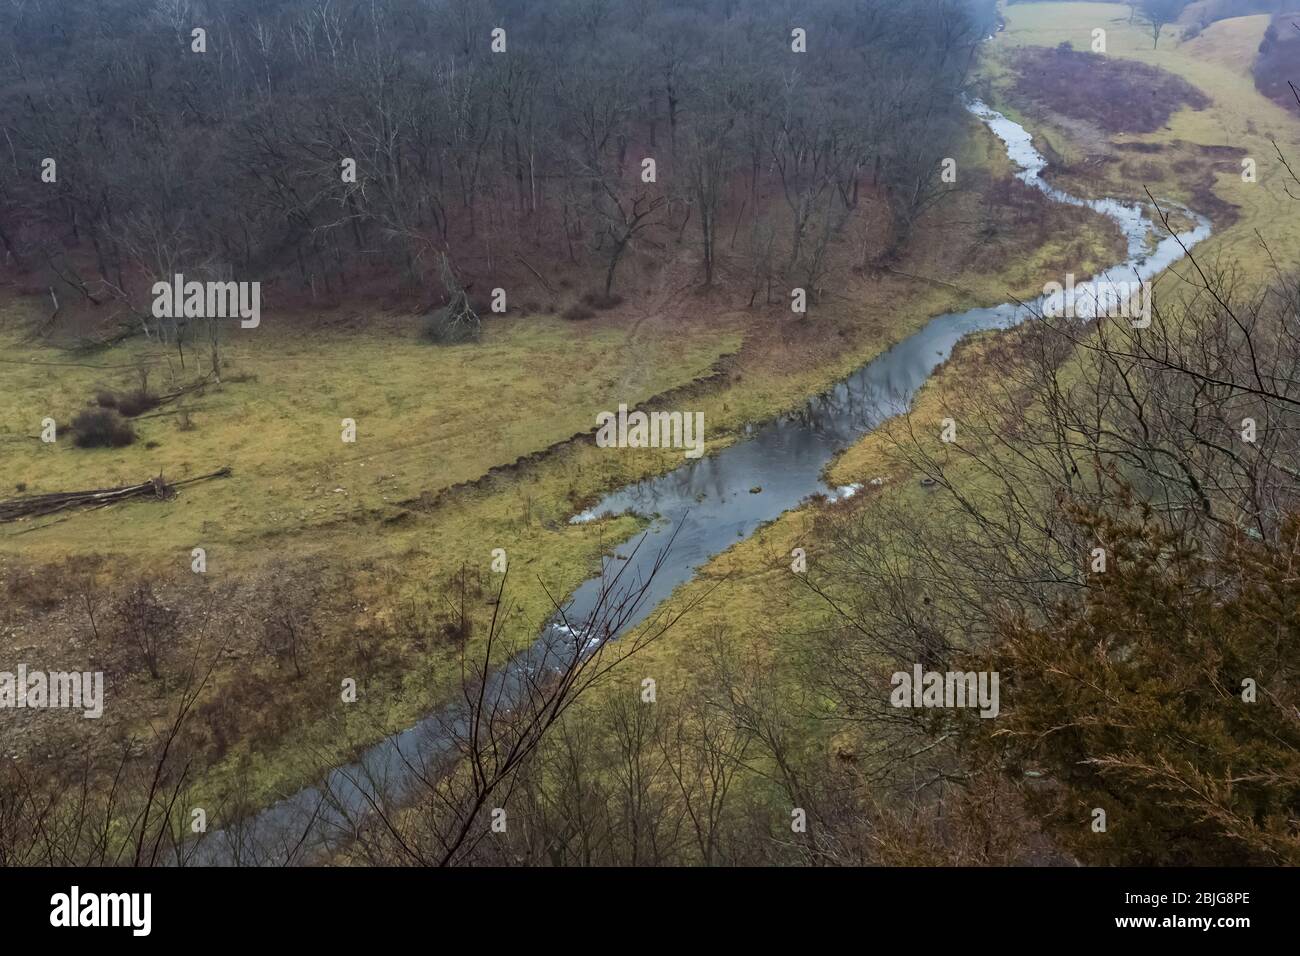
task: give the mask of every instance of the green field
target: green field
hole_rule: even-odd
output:
[[[1049,277],[1114,262],[1119,243],[1115,229],[1094,214],[1043,206],[1038,231],[1006,223],[992,240],[977,237],[990,177],[1006,177],[1009,167],[988,131],[976,123],[961,166],[974,182],[923,226],[917,252],[900,265],[909,275],[855,277],[802,326],[782,317],[681,294],[653,313],[571,323],[549,316],[489,320],[483,344],[436,348],[420,339],[413,320],[329,316],[281,322],[269,314],[255,333],[234,330],[224,346],[223,383],[186,399],[192,430],[166,415],[141,421],[137,444],[119,450],[87,450],[34,440],[45,415],[64,423],[101,388],[129,389],[140,361],[151,362],[151,386],[166,390],[168,356],[137,342],[85,358],[24,337],[43,305],[18,302],[1,313],[5,363],[0,365],[0,488],[31,493],[137,482],[159,473],[175,480],[230,464],[234,477],[188,487],[172,502],[144,502],[0,528],[0,570],[66,562],[87,553],[104,556],[102,583],[114,588],[147,571],[182,593],[197,586],[188,570],[191,547],[208,548],[206,586],[225,587],[216,627],[239,653],[219,668],[205,700],[233,721],[197,787],[207,800],[240,788],[254,804],[294,787],[383,733],[406,725],[450,691],[459,668],[453,651],[393,628],[408,601],[428,601],[440,608],[447,580],[465,566],[484,579],[493,547],[510,552],[515,636],[523,640],[550,611],[548,592],[564,595],[594,570],[601,552],[636,529],[630,518],[571,527],[568,516],[606,490],[680,464],[680,452],[609,453],[589,443],[555,444],[594,427],[595,412],[669,395],[675,406],[704,411],[710,449],[732,440],[743,425],[794,407],[943,312],[1035,295]],[[759,657],[796,638],[816,608],[805,594],[781,595],[792,541],[809,541],[813,507],[793,512],[710,563],[674,600],[707,599],[612,688],[640,679],[646,668],[689,681],[692,647],[719,627]],[[330,622],[304,679],[292,680],[258,655],[249,615],[267,580],[316,573],[329,583]],[[343,715],[336,704],[339,676],[352,674],[359,633],[382,633],[381,663],[359,705]],[[133,705],[123,723],[140,727],[166,712],[166,695],[138,674],[116,690]],[[67,655],[67,637],[86,628],[76,620],[47,627],[40,617],[16,622]],[[854,450],[835,469],[847,481],[871,477],[877,465]],[[479,636],[492,609],[478,592],[469,611]],[[343,417],[357,421],[357,444],[339,440]],[[538,459],[487,477],[489,470],[543,451]]]
[[[1250,68],[1270,18],[1266,15],[1235,18],[1213,23],[1194,39],[1180,43],[1178,28],[1167,26],[1157,49],[1153,50],[1149,30],[1129,23],[1128,4],[1054,3],[1013,4],[1005,9],[1007,28],[996,40],[997,53],[1004,55],[1023,45],[1053,47],[1068,40],[1078,50],[1089,50],[1093,29],[1106,30],[1106,56],[1133,59],[1170,71],[1191,83],[1210,98],[1213,106],[1204,110],[1180,109],[1165,129],[1150,134],[1123,136],[1123,141],[1162,144],[1158,176],[1137,175],[1121,165],[1092,189],[1141,197],[1146,186],[1156,195],[1195,205],[1188,180],[1174,166],[1181,160],[1192,158],[1186,145],[1236,149],[1255,161],[1256,182],[1243,182],[1240,160],[1233,160],[1215,177],[1215,195],[1238,208],[1238,221],[1227,229],[1218,229],[1201,254],[1229,257],[1261,276],[1271,267],[1259,240],[1262,235],[1279,262],[1300,259],[1300,223],[1287,192],[1288,176],[1277,150],[1293,160],[1300,152],[1300,118],[1295,110],[1288,111],[1256,92]],[[1048,141],[1067,156],[1079,152],[1059,132],[1047,132]]]
[[[1237,260],[1254,282],[1269,281],[1272,258],[1293,263],[1300,257],[1300,222],[1272,141],[1291,157],[1300,157],[1300,120],[1256,93],[1248,69],[1269,18],[1250,17],[1213,24],[1198,40],[1179,45],[1170,29],[1153,55],[1149,35],[1128,24],[1127,4],[1039,3],[1006,7],[1007,28],[994,43],[983,75],[994,89],[994,104],[1034,132],[1039,143],[1072,160],[1087,152],[1049,117],[1005,98],[1009,59],[1021,44],[1053,47],[1067,40],[1086,50],[1095,26],[1107,29],[1109,55],[1135,58],[1177,73],[1213,98],[1207,111],[1180,110],[1165,130],[1132,139],[1164,144],[1166,151],[1147,155],[1158,175],[1143,179],[1126,176],[1118,163],[1105,178],[1048,174],[1070,192],[1143,199],[1146,186],[1158,198],[1171,198],[1195,206],[1195,196],[1173,165],[1194,156],[1191,146],[1236,146],[1257,159],[1258,182],[1245,184],[1238,173],[1218,172],[1213,182],[1216,197],[1238,208],[1236,223],[1217,231],[1196,253],[1205,260]],[[695,580],[673,595],[681,607],[698,602],[698,607],[613,684],[609,693],[635,694],[644,675],[656,677],[662,699],[686,694],[697,680],[697,650],[720,635],[748,658],[762,660],[776,674],[799,658],[804,636],[829,623],[828,605],[801,586],[789,569],[791,548],[804,547],[811,565],[829,542],[818,536],[819,516],[829,506],[814,504],[789,512],[758,534],[710,562]],[[830,506],[829,510],[869,515],[874,507],[900,507],[924,525],[928,493],[899,458],[885,428],[865,438],[838,458],[827,474],[832,486],[887,478],[881,490]],[[984,361],[988,336],[964,347],[919,394],[910,423],[921,435],[978,400],[982,380],[997,372]],[[774,816],[780,813],[780,796],[761,766],[737,784],[768,795]],[[840,745],[826,726],[813,721],[807,729],[819,738],[827,756]],[[1070,263],[1069,270],[1088,275],[1086,264]],[[963,471],[958,467],[948,477],[961,484]],[[791,713],[808,703],[791,701]]]

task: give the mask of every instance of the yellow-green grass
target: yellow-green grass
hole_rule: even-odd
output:
[[[378,523],[329,525],[310,537],[321,552],[381,553],[375,567],[357,576],[357,597],[371,608],[393,609],[465,565],[484,569],[492,547],[506,547],[511,563],[510,597],[521,609],[512,619],[514,637],[524,636],[550,611],[550,594],[562,595],[597,570],[600,551],[636,530],[630,518],[575,526],[565,523],[577,506],[612,488],[682,463],[680,452],[616,451],[576,443],[481,486],[457,491],[426,513],[417,510],[409,521],[390,526]],[[1058,265],[1081,256],[1098,263],[1112,261],[1118,242],[1104,219],[1071,212],[1077,230],[1059,230],[1043,247],[1001,259],[1002,271],[983,269],[954,270],[951,257],[963,230],[935,228],[925,254],[906,264],[914,274],[941,277],[943,282],[931,283],[895,277],[857,282],[847,295],[817,308],[808,322],[838,325],[846,333],[829,348],[807,343],[820,337],[795,325],[779,349],[753,325],[774,320],[747,313],[711,317],[711,324],[747,333],[733,373],[725,383],[690,396],[688,408],[704,412],[710,449],[729,441],[744,423],[771,417],[825,388],[941,312],[1003,300],[1009,292],[1028,297]],[[379,730],[400,728],[452,690],[458,670],[451,655],[410,655],[422,663],[385,694],[383,705],[350,719],[343,730],[332,722],[317,722],[274,749],[261,748],[253,759],[238,749],[209,780],[218,789],[234,776],[253,777],[255,793],[284,787],[376,737]],[[685,624],[647,652],[646,666],[691,665],[679,652],[708,626],[726,622],[760,654],[763,642],[751,630],[771,601],[761,577],[781,570],[767,561],[760,576],[736,588],[727,582],[694,609]],[[768,547],[789,523],[805,520],[794,513],[717,560],[673,601],[690,600],[710,587],[722,567],[745,567],[747,557]],[[1010,167],[981,125],[963,162],[1005,174]],[[973,223],[979,214],[978,196],[962,197],[959,214]],[[491,610],[480,601],[471,610],[480,635]]]
[[[1288,198],[1272,139],[1294,158],[1300,158],[1300,122],[1255,91],[1249,69],[1268,17],[1250,17],[1214,24],[1197,40],[1179,44],[1171,29],[1162,37],[1161,49],[1153,54],[1149,35],[1128,24],[1127,4],[1041,3],[1006,7],[1007,29],[994,44],[984,72],[995,90],[995,105],[1021,123],[1069,163],[1085,157],[1088,147],[1072,140],[1066,127],[1005,97],[1010,76],[1007,57],[1018,45],[1054,46],[1069,39],[1076,49],[1089,49],[1093,27],[1107,29],[1108,55],[1134,58],[1177,73],[1211,97],[1213,105],[1205,111],[1179,110],[1164,131],[1126,139],[1168,145],[1164,152],[1137,157],[1153,164],[1157,175],[1146,181],[1126,180],[1120,174],[1089,180],[1062,177],[1058,182],[1076,194],[1142,197],[1144,184],[1157,196],[1196,206],[1191,187],[1172,166],[1189,154],[1174,143],[1238,147],[1257,160],[1258,182],[1244,183],[1238,172],[1220,172],[1213,181],[1217,197],[1240,208],[1235,225],[1219,227],[1197,256],[1236,259],[1258,280],[1267,280],[1268,257],[1258,245],[1255,229],[1267,239],[1278,261],[1294,263],[1300,255],[1298,206]],[[812,563],[829,542],[817,538],[816,514],[825,505],[810,504],[791,511],[706,564],[697,577],[674,592],[670,605],[694,610],[611,681],[606,693],[637,694],[643,677],[655,677],[660,695],[683,693],[695,679],[697,650],[720,633],[757,660],[783,661],[798,653],[801,637],[829,621],[828,605],[799,584],[790,570],[791,548],[804,547]],[[896,453],[891,440],[882,429],[855,444],[829,466],[826,477],[833,486],[886,477],[884,487],[867,491],[868,500],[845,507],[861,507],[867,515],[874,499],[925,515],[927,492]],[[987,335],[967,344],[918,394],[910,420],[915,429],[932,428],[937,444],[939,420],[960,405],[980,400],[980,376],[992,373],[983,361],[989,341]],[[988,478],[955,462],[950,477],[960,483]],[[1029,265],[1041,284],[1048,255]],[[738,786],[766,787],[760,776],[746,775]],[[1025,294],[1005,285],[998,301]],[[1068,270],[1088,275],[1092,266],[1079,264]],[[988,278],[1005,282],[1004,270]]]
[[[704,410],[713,448],[716,427],[728,442],[737,426],[788,409],[837,380],[941,312],[1035,295],[1046,279],[1069,267],[1086,271],[1113,263],[1124,248],[1107,220],[1075,210],[1053,209],[1070,228],[1054,229],[1042,244],[1033,249],[993,250],[988,263],[963,263],[961,256],[982,213],[979,195],[969,193],[944,209],[904,268],[937,283],[893,278],[856,282],[847,293],[816,310],[810,322],[838,324],[847,331],[842,347],[830,353],[806,348],[794,323],[785,348],[773,351],[769,337],[758,351],[750,338],[727,385],[692,398],[691,407]],[[675,592],[664,611],[691,606],[691,610],[671,631],[621,666],[587,706],[595,709],[604,693],[639,693],[642,677],[655,676],[661,701],[670,702],[697,679],[699,648],[720,635],[754,660],[786,660],[798,651],[803,628],[819,624],[826,606],[791,575],[789,551],[797,545],[813,546],[811,507],[789,512],[707,564],[698,576]],[[676,456],[623,453],[612,459],[605,450],[572,445],[488,488],[476,489],[439,510],[440,540],[503,540],[510,543],[515,584],[521,563],[529,574],[540,569],[562,579],[588,555],[584,573],[595,571],[594,553],[568,544],[595,530],[614,542],[635,527],[625,519],[577,528],[527,529],[519,520],[528,505],[551,522],[562,516],[552,505],[557,498],[581,499],[635,477],[678,464]],[[1000,146],[980,124],[972,124],[973,135],[959,159],[959,167],[1008,177],[1012,170]],[[461,554],[444,557],[418,544],[407,560],[414,580],[426,580],[437,569],[455,565]],[[732,317],[742,327],[754,320],[746,315]],[[438,699],[426,691],[421,699]]]
[[[277,680],[274,665],[251,649],[215,673],[205,699],[233,701],[244,723],[255,721],[257,709],[302,715],[290,732],[252,742],[237,735],[216,767],[197,770],[196,796],[214,805],[237,788],[255,804],[301,784],[389,730],[401,729],[451,692],[460,669],[451,650],[390,639],[388,669],[367,683],[357,706],[336,704],[341,667],[330,658],[361,625],[391,619],[408,600],[435,596],[463,565],[487,580],[491,548],[503,547],[511,558],[511,637],[525,640],[560,597],[598,569],[601,551],[636,530],[632,519],[569,526],[567,516],[605,491],[682,463],[681,451],[629,452],[573,443],[472,486],[447,489],[594,426],[594,412],[672,392],[736,352],[727,378],[694,391],[674,405],[704,412],[710,449],[731,440],[741,425],[794,407],[918,328],[937,313],[1029,295],[1069,263],[1114,261],[1118,236],[1099,216],[1055,209],[1063,224],[1036,248],[1018,246],[1014,231],[967,262],[963,257],[981,217],[980,194],[970,189],[936,212],[903,268],[916,277],[858,278],[801,322],[762,310],[674,315],[639,323],[567,323],[550,317],[492,320],[483,344],[440,348],[420,341],[412,328],[378,318],[361,328],[346,319],[284,329],[269,315],[256,332],[233,331],[225,344],[225,384],[187,401],[195,429],[183,432],[166,417],[143,420],[138,444],[119,450],[85,450],[33,441],[46,414],[63,422],[102,386],[123,390],[134,384],[133,362],[157,354],[136,342],[84,360],[120,370],[32,364],[82,360],[20,339],[18,315],[7,313],[0,387],[1,439],[0,488],[26,482],[28,492],[83,488],[142,479],[159,472],[176,479],[230,463],[235,477],[188,488],[173,502],[130,504],[49,522],[0,528],[0,560],[54,561],[90,550],[114,556],[123,578],[145,568],[188,575],[190,547],[209,548],[209,580],[253,579],[305,563],[331,572],[335,618],[305,681]],[[764,594],[725,586],[700,608],[699,622],[728,620],[742,636],[762,618]],[[999,146],[980,124],[958,162],[972,175],[1010,172]],[[167,702],[142,678],[119,689],[140,707],[138,723],[161,714]],[[492,610],[480,596],[470,606],[476,647]],[[259,705],[246,695],[253,675],[272,681],[272,699]],[[724,560],[738,560],[770,540],[766,531]],[[343,417],[357,421],[356,445],[339,440]],[[663,644],[671,658],[683,644]]]
[[[544,617],[549,601],[533,570],[544,571],[545,584],[560,588],[587,575],[602,546],[598,532],[551,533],[529,509],[534,483],[522,481],[519,495],[466,491],[432,520],[386,525],[401,501],[441,490],[587,429],[597,409],[638,402],[697,377],[741,342],[738,332],[691,330],[655,341],[617,328],[583,327],[552,318],[495,321],[484,345],[437,348],[399,329],[280,331],[269,319],[256,333],[235,333],[224,346],[224,383],[187,402],[195,428],[181,431],[170,417],[142,419],[137,443],[124,449],[78,450],[66,430],[53,447],[33,438],[47,415],[63,423],[101,387],[128,390],[137,382],[133,364],[159,353],[138,342],[86,358],[22,341],[17,306],[8,312],[0,377],[0,419],[8,428],[0,447],[0,487],[32,493],[117,485],[161,473],[173,480],[232,464],[235,477],[185,488],[172,502],[145,502],[4,527],[0,532],[0,565],[101,553],[124,580],[138,574],[188,574],[191,546],[208,549],[208,580],[216,584],[277,576],[306,567],[332,573],[332,609],[344,609],[308,670],[318,675],[350,629],[386,612],[385,602],[436,589],[461,564],[484,565],[492,546],[508,545],[518,580],[510,594],[530,623]],[[340,758],[381,731],[409,722],[448,688],[446,680],[456,669],[449,653],[432,651],[422,665],[384,675],[341,729],[332,722],[305,722],[273,748],[236,746],[210,779],[220,790],[230,777],[264,796],[290,776],[320,769],[293,756]],[[205,700],[241,699],[240,687],[272,673],[274,664],[246,651],[257,630],[254,620],[232,642],[242,659],[217,668]],[[171,706],[147,678],[116,682],[114,715],[141,725]],[[274,705],[293,708],[304,694],[320,699],[320,683],[283,680]],[[540,496],[549,525],[563,528],[564,495]],[[403,664],[422,660],[410,645],[383,651]],[[357,420],[358,442],[342,443],[340,423],[345,416]],[[151,385],[167,388],[155,366]],[[626,535],[633,523],[621,522],[614,529]]]
[[[1129,5],[1070,2],[1046,2],[1006,6],[1007,29],[998,38],[995,52],[1007,54],[1019,46],[1053,47],[1068,39],[1079,50],[1091,50],[1092,29],[1106,30],[1106,56],[1142,61],[1176,74],[1197,87],[1213,101],[1207,110],[1180,109],[1165,127],[1150,134],[1115,136],[1113,142],[1157,143],[1169,147],[1166,153],[1132,157],[1137,160],[1153,159],[1162,176],[1136,176],[1116,163],[1103,183],[1092,186],[1094,192],[1141,197],[1146,186],[1159,198],[1167,197],[1196,207],[1187,176],[1174,169],[1172,160],[1192,158],[1180,143],[1237,149],[1256,163],[1256,182],[1243,182],[1240,160],[1233,159],[1216,172],[1214,190],[1218,198],[1239,208],[1237,223],[1218,230],[1198,253],[1208,258],[1222,254],[1262,277],[1272,265],[1258,238],[1262,236],[1279,263],[1300,261],[1300,220],[1286,186],[1296,191],[1273,143],[1293,162],[1300,153],[1300,117],[1261,95],[1254,86],[1250,68],[1270,18],[1266,15],[1235,18],[1210,24],[1196,39],[1180,41],[1181,28],[1166,27],[1158,49],[1153,50],[1150,33],[1139,24],[1129,24]],[[1078,156],[1060,130],[1051,134],[1050,144],[1067,155]],[[1006,77],[1005,69],[993,73],[995,82]]]
[[[999,37],[986,71],[996,87],[1005,90],[1008,73],[1003,55],[1009,45],[1054,46],[1069,39],[1077,49],[1088,49],[1093,27],[1107,29],[1108,55],[1132,57],[1178,73],[1213,99],[1213,105],[1205,111],[1180,110],[1171,120],[1171,129],[1133,139],[1149,142],[1184,141],[1208,146],[1237,145],[1258,159],[1259,182],[1243,183],[1239,175],[1221,175],[1216,184],[1217,196],[1240,207],[1238,221],[1197,249],[1197,256],[1245,260],[1246,267],[1268,265],[1253,237],[1257,228],[1268,240],[1280,263],[1300,259],[1300,208],[1288,198],[1270,138],[1300,157],[1300,122],[1255,91],[1249,67],[1269,17],[1246,17],[1213,24],[1199,39],[1179,44],[1170,29],[1162,38],[1160,50],[1152,54],[1150,36],[1129,25],[1127,4],[1053,3],[1016,4],[1006,8],[1007,28]],[[893,451],[893,442],[882,429],[862,439],[833,462],[826,474],[831,485],[867,481],[878,476],[890,479],[878,495],[922,507],[925,497]],[[953,413],[953,396],[960,394],[965,402],[978,401],[979,376],[990,371],[981,362],[986,350],[981,339],[960,348],[952,361],[921,389],[911,413],[913,428],[932,428],[937,440],[940,419]],[[707,576],[726,563],[731,591],[752,586],[754,599],[763,594],[779,569],[774,557],[737,546],[704,569]],[[1148,156],[1165,174],[1152,187],[1158,198],[1162,186],[1178,187],[1177,175],[1170,170],[1170,155],[1159,153]],[[1058,130],[1050,144],[1059,153],[1077,158],[1083,151]],[[809,528],[811,508],[803,508],[772,527]],[[1039,125],[1009,102],[998,101],[998,106],[1039,136]],[[693,625],[687,621],[677,636],[685,646],[693,639]],[[1093,184],[1094,191],[1114,195],[1122,183]],[[1128,195],[1140,195],[1141,183],[1128,183]],[[1269,273],[1257,268],[1252,278],[1267,282]],[[786,623],[797,627],[803,620],[802,611]],[[766,608],[756,620],[774,621]],[[794,539],[787,534],[782,546]]]
[[[0,488],[12,495],[21,483],[28,494],[138,483],[155,474],[178,480],[230,464],[234,477],[189,488],[173,500],[86,513],[69,520],[25,522],[0,528],[0,549],[18,549],[35,558],[103,541],[116,553],[135,553],[155,559],[202,545],[211,549],[214,565],[226,554],[245,553],[252,539],[309,529],[363,512],[391,512],[399,503],[464,481],[592,427],[597,410],[636,403],[702,375],[720,355],[739,347],[740,335],[693,332],[651,341],[617,328],[585,328],[551,317],[495,320],[483,344],[437,347],[421,341],[414,329],[278,328],[272,317],[256,330],[235,330],[224,344],[224,381],[185,401],[194,430],[181,430],[174,415],[141,419],[136,443],[121,449],[77,449],[66,423],[101,387],[129,390],[136,380],[132,362],[176,358],[135,341],[83,361],[116,369],[43,364],[77,360],[51,348],[22,345],[13,321],[3,333],[0,386]],[[62,440],[50,445],[35,439],[46,416],[61,423]],[[356,421],[356,443],[342,442],[342,421]],[[150,386],[165,391],[164,368],[154,367]]]
[[[752,655],[795,654],[805,633],[826,625],[831,607],[802,583],[793,570],[792,549],[803,548],[810,566],[815,566],[830,545],[819,533],[819,516],[825,513],[856,512],[868,515],[877,501],[922,512],[934,492],[920,487],[899,451],[908,441],[901,418],[864,437],[835,459],[827,469],[827,482],[832,485],[865,484],[861,495],[836,503],[813,501],[786,513],[707,563],[694,580],[678,588],[665,608],[692,610],[662,638],[637,654],[637,663],[618,686],[630,692],[643,676],[655,676],[659,686],[689,683],[693,669],[693,649],[721,631]],[[998,333],[983,333],[960,345],[953,359],[943,365],[917,395],[906,423],[923,443],[931,435],[937,453],[940,449],[941,419],[956,414],[955,407],[979,392],[979,377],[994,373],[987,360],[988,348]],[[880,487],[868,484],[876,476],[884,480]]]

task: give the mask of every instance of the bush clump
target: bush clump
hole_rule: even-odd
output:
[[[1210,99],[1197,88],[1173,73],[1144,63],[1114,59],[1090,52],[1059,48],[1026,48],[1017,55],[1015,93],[1065,116],[1093,123],[1106,132],[1152,132],[1164,126],[1175,112],[1185,106],[1201,111],[1210,105]]]
[[[84,410],[73,418],[71,425],[74,435],[74,443],[79,447],[85,448],[100,447],[123,447],[131,444],[135,441],[136,435],[131,425],[114,409],[110,408],[97,407]]]
[[[624,301],[623,296],[616,294],[607,294],[597,291],[592,291],[583,295],[582,300],[583,304],[595,310],[607,310],[618,306]]]
[[[124,417],[134,417],[158,407],[160,401],[157,396],[142,389],[125,394],[121,394],[106,390],[102,390],[97,393],[93,403],[102,409],[115,409]]]
[[[475,312],[469,310],[455,311],[450,307],[445,306],[434,310],[429,316],[426,323],[425,334],[432,341],[439,344],[456,344],[479,341],[481,335],[481,325]]]
[[[159,404],[158,397],[143,391],[137,391],[124,395],[118,396],[117,409],[123,417],[134,417],[156,408]]]

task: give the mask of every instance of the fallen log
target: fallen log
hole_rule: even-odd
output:
[[[539,271],[533,267],[522,255],[516,253],[516,257],[539,281],[550,294],[555,294],[555,290]]]
[[[171,403],[187,395],[204,390],[211,382],[213,373],[209,372],[203,379],[181,387],[171,392],[157,396],[157,403],[155,407]]]
[[[161,475],[138,484],[113,488],[71,492],[62,492],[25,496],[0,502],[0,523],[16,521],[25,518],[41,517],[76,508],[94,509],[138,498],[168,499],[174,496],[177,488],[208,479],[230,477],[232,469],[226,466],[211,473],[167,484]]]

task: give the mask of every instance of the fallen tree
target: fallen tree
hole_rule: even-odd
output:
[[[170,499],[180,487],[209,479],[229,477],[233,472],[229,465],[214,472],[172,483],[165,482],[161,474],[140,484],[86,491],[62,492],[25,496],[0,502],[0,523],[20,520],[24,518],[41,517],[67,510],[82,508],[94,509],[138,498]]]

